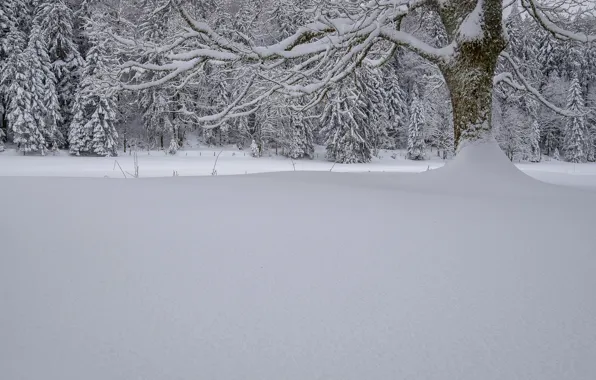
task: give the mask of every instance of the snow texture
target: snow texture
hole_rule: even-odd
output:
[[[596,378],[596,264],[593,216],[596,211],[596,192],[539,183],[516,170],[493,145],[469,145],[445,168],[418,174],[277,173],[257,175],[127,180],[42,178],[0,178],[5,203],[0,224],[0,379],[114,379],[417,379],[500,380],[504,379],[589,380]]]
[[[459,33],[461,41],[474,41],[482,39],[484,34],[483,30],[484,18],[484,0],[478,0],[475,8],[466,18],[462,23],[459,28]]]

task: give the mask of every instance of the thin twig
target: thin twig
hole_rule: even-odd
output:
[[[217,156],[213,167],[212,174],[213,175],[217,175],[216,167],[219,157],[223,151],[223,149],[222,149]]]
[[[333,166],[331,167],[330,172],[332,172],[332,171],[337,163],[337,162],[338,161],[334,162]]]
[[[125,179],[126,178],[127,178],[125,173],[120,165],[117,160],[115,160],[113,169],[114,171],[117,164],[120,169]]]

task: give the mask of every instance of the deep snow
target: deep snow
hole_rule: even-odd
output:
[[[4,217],[0,219],[0,378],[36,380],[177,379],[415,379],[500,380],[504,379],[589,380],[596,378],[596,237],[594,230],[596,192],[544,184],[518,173],[496,150],[484,148],[461,156],[442,169],[419,174],[299,172],[217,177],[120,180],[76,178],[0,178]]]
[[[380,158],[375,157],[371,163],[346,165],[335,164],[324,159],[324,147],[317,147],[317,157],[313,160],[294,160],[268,153],[263,157],[257,159],[250,156],[250,152],[240,151],[232,147],[227,147],[221,153],[216,168],[218,175],[231,175],[295,171],[324,171],[343,172],[392,172],[417,173],[442,167],[447,162],[436,157],[436,153],[428,152],[429,160],[421,161],[405,160],[405,151],[381,151]],[[122,152],[119,157],[73,157],[63,150],[56,155],[40,156],[23,156],[14,149],[8,149],[0,155],[0,176],[93,177],[124,178],[120,166],[128,178],[134,171],[133,156]],[[203,147],[195,147],[191,150],[178,152],[174,157],[159,151],[138,151],[139,173],[141,178],[162,177],[172,177],[175,171],[179,176],[208,176],[212,174],[216,156],[220,151],[213,148]],[[587,188],[596,188],[596,163],[574,164],[553,160],[545,156],[542,163],[519,163],[515,165],[529,175],[542,181]]]

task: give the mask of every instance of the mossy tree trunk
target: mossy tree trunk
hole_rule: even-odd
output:
[[[440,15],[450,40],[456,42],[454,55],[450,59],[437,63],[443,75],[450,93],[453,111],[455,144],[458,149],[467,143],[482,140],[486,140],[492,138],[492,110],[493,80],[499,55],[506,46],[507,42],[502,22],[502,0],[448,0],[436,8]]]

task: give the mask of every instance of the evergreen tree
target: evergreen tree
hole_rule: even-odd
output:
[[[367,135],[374,155],[377,156],[380,149],[390,147],[391,143],[388,134],[388,130],[390,125],[389,116],[389,110],[384,98],[385,94],[382,85],[382,77],[381,71],[377,70],[363,69],[355,71],[356,84],[359,94],[357,105],[361,115],[362,122],[368,130]]]
[[[300,116],[295,116],[292,118],[293,122],[290,128],[289,144],[287,154],[289,158],[298,159],[306,157],[311,159],[314,158],[314,139],[312,131],[307,122]]]
[[[415,91],[414,93],[410,111],[410,119],[408,127],[408,134],[407,157],[411,160],[421,160],[425,159],[425,144],[423,132],[423,128],[425,121],[422,104]]]
[[[532,124],[530,135],[530,155],[529,160],[532,162],[541,162],[541,154],[539,142],[540,140],[540,128],[537,120],[534,120]]]
[[[570,117],[567,122],[564,134],[564,147],[565,157],[567,161],[577,163],[585,161],[586,157],[585,147],[586,147],[585,129],[583,116],[576,117]],[[582,112],[584,103],[578,76],[574,75],[572,79],[568,95],[567,109],[578,114]]]
[[[383,101],[387,108],[388,121],[387,134],[389,139],[387,148],[393,149],[398,148],[405,148],[407,145],[407,128],[409,117],[408,112],[407,95],[403,89],[403,85],[400,82],[397,76],[397,70],[391,64],[387,69],[383,70],[383,76],[385,79],[383,82]]]
[[[252,157],[253,157],[257,158],[261,156],[261,151],[258,145],[254,139],[253,139],[250,146],[251,152]]]
[[[322,120],[322,129],[320,133],[323,137],[325,142],[327,153],[327,158],[332,161],[342,163],[365,163],[370,161],[372,157],[372,152],[371,141],[369,138],[370,134],[367,128],[366,120],[358,106],[359,96],[355,91],[353,83],[349,82],[345,82],[340,85],[331,93],[324,110]]]
[[[8,92],[11,85],[10,80],[10,72],[14,73],[14,67],[10,69],[9,64],[15,64],[16,60],[10,58],[15,54],[22,54],[25,47],[27,39],[26,33],[21,29],[24,23],[22,19],[28,17],[23,11],[27,9],[25,2],[22,0],[5,0],[0,3],[0,78],[4,76],[4,80],[0,85],[0,146],[9,133],[8,118],[9,102],[10,100]]]
[[[56,79],[56,90],[59,110],[53,107],[55,112],[60,134],[64,136],[68,136],[68,127],[72,118],[72,109],[80,72],[83,62],[76,43],[73,28],[73,13],[70,7],[65,4],[63,0],[48,0],[40,6],[36,16],[36,21],[45,33],[48,54],[53,74]]]
[[[106,54],[103,43],[97,37],[91,37],[91,47],[87,54],[82,75],[82,79],[78,91],[74,107],[74,115],[69,134],[70,150],[72,154],[90,153],[105,156],[116,156],[116,144],[118,136],[115,126],[116,120],[115,105],[109,85],[108,69],[106,65]]]
[[[9,54],[7,53],[11,50],[11,46],[7,38],[11,30],[15,27],[14,22],[12,4],[13,6],[13,1],[4,1],[0,3],[0,69],[1,71],[3,62]]]
[[[2,84],[8,84],[6,91],[6,95],[9,100],[7,111],[7,117],[13,137],[13,142],[18,145],[19,150],[25,154],[34,151],[40,151],[45,155],[46,145],[46,141],[42,130],[44,125],[40,125],[40,115],[43,111],[43,106],[40,102],[38,95],[34,90],[28,56],[25,52],[18,54],[12,54],[7,63],[3,71],[2,80]]]
[[[101,92],[96,95],[95,104],[95,110],[87,124],[86,128],[93,131],[93,136],[90,147],[92,152],[101,156],[117,156],[117,142],[118,134],[115,128],[116,119],[115,106],[111,97]]]
[[[73,109],[73,118],[69,130],[69,147],[71,154],[79,155],[90,151],[90,145],[92,138],[92,131],[86,124],[86,120],[88,116],[88,112],[86,108],[87,100],[82,98],[82,96],[87,96],[87,90],[81,87],[77,94]]]
[[[159,140],[158,145],[160,149],[164,149],[164,136],[171,133],[173,128],[172,123],[171,114],[169,111],[170,103],[166,97],[166,90],[162,89],[145,91],[141,97],[140,101],[142,112],[143,121],[147,132],[147,137],[152,146],[155,139]]]
[[[175,155],[178,151],[180,149],[180,145],[178,143],[178,139],[174,137],[173,136],[170,140],[170,143],[167,152],[171,155]]]
[[[56,78],[52,70],[52,66],[47,51],[47,45],[44,34],[44,30],[36,17],[31,33],[28,46],[26,52],[27,58],[30,66],[32,87],[35,92],[34,96],[39,104],[39,108],[36,110],[39,129],[44,134],[48,149],[56,150],[62,143],[64,138],[58,127],[61,120],[60,109],[56,88]]]
[[[73,12],[73,33],[76,44],[77,43],[79,52],[81,57],[86,57],[90,47],[87,24],[92,15],[92,8],[91,4],[95,0],[82,0]]]
[[[35,23],[31,31],[27,47],[21,54],[13,53],[7,62],[2,74],[3,87],[6,86],[6,97],[9,101],[7,109],[8,113],[7,117],[13,136],[13,142],[19,145],[19,150],[25,153],[33,151],[40,151],[43,156],[49,147],[55,149],[63,138],[56,127],[60,117],[57,112],[57,100],[55,88],[55,81],[47,53],[47,47],[45,43],[40,25]]]
[[[445,160],[453,156],[455,152],[454,141],[453,128],[450,121],[451,119],[446,116],[441,124],[440,122],[437,131],[437,142],[438,156]]]
[[[550,156],[553,155],[555,149],[562,147],[563,141],[564,118],[546,107],[542,106],[538,113],[538,118],[541,129],[541,143],[544,153]],[[543,93],[552,103],[559,107],[564,108],[568,85],[560,76],[557,70],[551,70],[548,80],[543,87]]]
[[[525,140],[526,135],[525,130],[527,129],[528,121],[524,114],[523,110],[520,106],[517,99],[513,99],[507,97],[496,102],[499,109],[499,117],[494,117],[495,133],[496,140],[503,151],[511,161],[518,160],[523,160],[528,158],[528,147]]]

